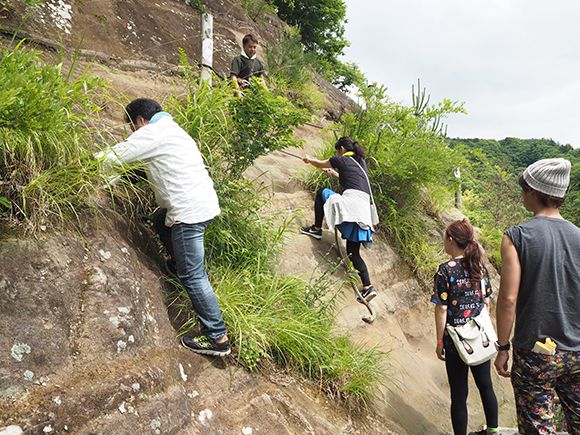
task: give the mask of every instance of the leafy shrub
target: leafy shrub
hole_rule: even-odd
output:
[[[186,129],[191,136],[210,152],[209,158],[213,166],[219,168],[221,174],[220,179],[239,179],[256,158],[269,152],[297,145],[293,138],[294,127],[301,125],[311,117],[306,110],[296,108],[284,97],[275,95],[266,88],[260,79],[252,80],[252,86],[244,91],[242,100],[234,96],[233,85],[230,80],[217,81],[215,88],[206,81],[197,82],[195,69],[189,64],[183,51],[181,51],[181,65],[185,73],[185,78],[188,85],[188,93],[185,105],[179,100],[173,98],[170,102],[172,108],[178,115],[177,121]]]

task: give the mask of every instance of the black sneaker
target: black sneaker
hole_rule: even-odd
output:
[[[361,290],[361,294],[364,299],[368,302],[375,298],[377,294],[376,291],[372,285],[370,287]],[[357,301],[361,303],[363,303],[361,298],[357,296]]]
[[[485,429],[483,429],[477,432],[470,432],[469,435],[488,435],[493,433],[491,432],[489,432]],[[496,432],[495,431],[494,435],[501,435],[500,433]]]
[[[322,237],[322,229],[315,229],[314,225],[310,227],[300,227],[300,231],[301,233],[309,235],[317,239],[321,239]]]
[[[218,343],[214,340],[208,337],[203,335],[196,337],[190,337],[185,335],[181,337],[181,342],[184,347],[196,353],[217,356],[225,356],[230,354],[231,350],[229,346],[229,340],[223,343]]]

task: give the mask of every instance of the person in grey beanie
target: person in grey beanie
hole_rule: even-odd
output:
[[[497,316],[498,354],[495,361],[495,367],[501,376],[510,377],[515,395],[519,434],[556,434],[555,399],[558,394],[565,416],[570,434],[580,435],[580,229],[562,217],[559,210],[564,202],[569,182],[571,165],[569,161],[559,158],[540,160],[529,166],[519,177],[524,207],[535,215],[523,224],[514,226],[505,231],[501,245],[502,269],[496,312]],[[508,368],[511,335],[514,319],[513,360],[511,372]]]

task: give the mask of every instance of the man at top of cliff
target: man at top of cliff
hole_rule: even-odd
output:
[[[262,78],[265,71],[262,63],[257,57],[257,49],[259,42],[257,37],[251,33],[244,36],[242,42],[243,48],[242,53],[234,58],[232,62],[230,77],[234,82],[237,91],[237,95],[241,96],[239,89],[246,89],[250,86],[250,82],[254,77],[258,77]]]

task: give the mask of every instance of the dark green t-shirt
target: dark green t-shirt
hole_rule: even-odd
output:
[[[262,77],[264,72],[264,68],[262,62],[258,58],[250,59],[246,56],[238,55],[232,60],[231,74],[235,74],[238,78],[244,80],[248,80],[254,76],[258,77]]]

